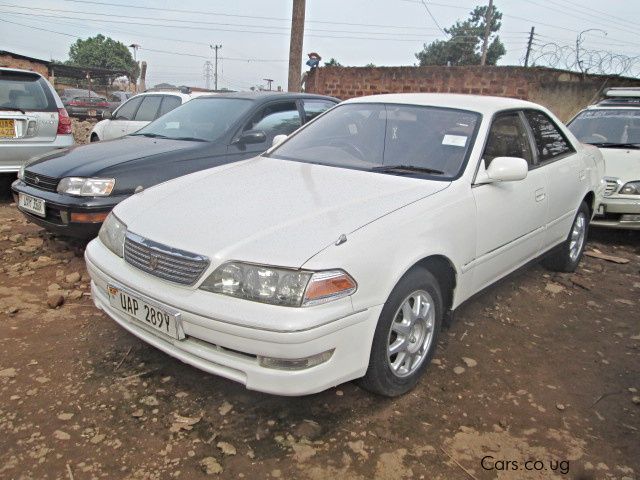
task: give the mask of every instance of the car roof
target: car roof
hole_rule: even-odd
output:
[[[308,93],[285,92],[269,91],[245,91],[243,92],[218,92],[214,93],[210,92],[202,92],[206,95],[215,96],[220,96],[226,98],[233,98],[248,99],[258,101],[264,101],[274,99],[289,99],[293,100],[298,99],[309,99],[313,98],[321,100],[329,100],[339,102],[340,100],[334,97]]]
[[[461,94],[439,93],[403,93],[399,94],[383,94],[353,98],[345,101],[344,103],[379,103],[402,104],[424,106],[445,107],[478,112],[484,114],[492,114],[498,111],[510,109],[528,109],[532,108],[546,110],[538,104],[518,99],[503,97]]]

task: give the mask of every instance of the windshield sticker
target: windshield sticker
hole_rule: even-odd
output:
[[[442,145],[448,145],[452,146],[465,147],[466,143],[468,137],[459,135],[447,135],[449,134],[443,136]]]

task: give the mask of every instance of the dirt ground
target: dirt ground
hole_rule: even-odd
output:
[[[170,478],[323,479],[429,479],[452,480],[577,478],[586,479],[640,479],[640,233],[592,231],[588,247],[629,260],[625,265],[586,256],[575,275],[553,275],[536,264],[483,293],[459,310],[451,327],[444,332],[435,358],[417,389],[402,398],[388,399],[372,396],[352,382],[307,398],[284,398],[247,391],[243,386],[196,370],[142,343],[93,307],[82,256],[84,245],[64,242],[27,223],[6,197],[0,207],[0,479],[166,479]]]

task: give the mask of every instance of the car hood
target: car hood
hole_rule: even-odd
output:
[[[640,180],[640,150],[636,149],[622,149],[600,148],[605,161],[605,176],[619,178],[624,182],[636,180]]]
[[[253,159],[199,172],[164,183],[133,196],[116,207],[115,213],[134,233],[172,247],[208,256],[214,266],[229,260],[237,260],[297,268],[322,249],[336,242],[341,234],[349,234],[369,223],[402,207],[447,188],[451,182],[435,181],[267,158],[258,157]]]
[[[105,169],[127,162],[160,154],[190,149],[200,148],[205,144],[200,142],[152,138],[140,136],[128,136],[108,141],[97,142],[55,151],[40,157],[28,164],[27,169],[32,172],[56,178],[60,178],[68,176],[89,177],[95,176]]]

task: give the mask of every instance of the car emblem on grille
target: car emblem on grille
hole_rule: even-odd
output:
[[[149,268],[152,270],[156,270],[158,266],[158,262],[159,258],[157,255],[151,254],[149,261]]]
[[[39,184],[40,182],[40,180],[38,176],[36,176],[34,180],[35,185],[36,184]]]

